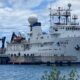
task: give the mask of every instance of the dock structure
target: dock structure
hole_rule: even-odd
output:
[[[0,64],[9,64],[10,59],[9,58],[8,56],[0,56]]]

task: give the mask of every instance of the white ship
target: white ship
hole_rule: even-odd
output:
[[[65,62],[63,63],[67,62],[78,63],[80,62],[80,26],[78,22],[77,24],[77,18],[79,18],[75,15],[72,15],[71,12],[71,4],[68,4],[68,5],[67,9],[62,9],[61,7],[57,7],[59,8],[55,10],[51,8],[50,9],[50,26],[49,33],[44,33],[41,28],[41,24],[42,23],[38,22],[38,18],[35,16],[30,16],[28,20],[30,24],[30,29],[29,38],[27,41],[21,34],[17,36],[14,32],[11,39],[11,42],[7,44],[6,54],[10,56],[11,60],[11,62],[17,63],[18,62],[24,63],[25,61],[25,63],[32,62],[32,63],[35,62],[35,63],[37,62],[41,62],[45,63],[50,62],[50,63],[61,62]],[[47,23],[46,24],[47,26]]]

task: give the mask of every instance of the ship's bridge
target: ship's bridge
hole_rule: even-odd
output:
[[[62,37],[72,37],[77,36],[75,37],[80,36],[79,31],[80,33],[80,25],[55,25],[49,28],[51,29],[49,30],[51,37],[55,38]]]
[[[62,29],[69,30],[80,30],[80,25],[58,25],[55,27],[53,27],[53,29],[57,29],[58,32],[58,29]]]

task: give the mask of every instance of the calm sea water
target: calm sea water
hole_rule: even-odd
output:
[[[51,66],[41,65],[0,65],[0,80],[40,80],[42,75],[43,75],[45,71],[46,71],[50,72],[52,69],[52,67]],[[73,68],[77,68],[75,69],[79,72],[77,73],[80,73],[80,66],[73,67],[67,66],[63,66],[65,67],[58,67],[58,68],[61,72],[63,74],[68,74]]]

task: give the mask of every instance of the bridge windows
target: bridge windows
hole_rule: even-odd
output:
[[[24,54],[24,58],[25,57],[28,55]]]
[[[20,52],[19,54],[18,52],[18,56],[21,56]]]
[[[14,58],[15,57],[18,55],[14,54]]]
[[[54,54],[55,58],[57,55],[58,54]]]
[[[29,54],[26,55],[29,56]]]
[[[13,54],[11,54],[11,57],[13,57]]]
[[[41,47],[46,46],[52,46],[54,42],[46,42],[42,44],[41,43]]]
[[[41,44],[41,47],[43,47],[43,44]]]
[[[58,29],[55,29],[55,31],[58,31]]]
[[[67,27],[66,30],[80,30],[80,28],[72,27]]]
[[[60,41],[56,43],[58,47],[59,46],[66,46],[68,44],[68,40],[64,41]]]
[[[29,44],[25,44],[27,45],[24,45],[24,51],[25,49],[29,50],[30,49],[30,45]]]

